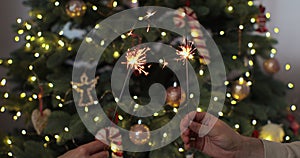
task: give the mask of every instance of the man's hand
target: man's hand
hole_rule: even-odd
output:
[[[259,158],[263,158],[264,153],[263,146],[262,142],[258,139],[246,137],[240,135],[229,127],[229,126],[222,121],[215,117],[207,113],[202,113],[192,112],[187,115],[183,119],[180,126],[182,130],[186,129],[182,134],[182,139],[185,145],[185,149],[195,148],[212,157],[219,158],[235,158],[239,157],[248,158],[252,157]]]
[[[106,158],[110,155],[109,154],[107,150],[108,150],[108,146],[100,141],[96,140],[87,144],[85,144],[76,148],[76,149],[71,150],[60,156],[57,158]]]

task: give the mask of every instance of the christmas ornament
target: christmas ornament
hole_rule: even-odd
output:
[[[273,58],[271,58],[266,60],[265,60],[263,64],[264,70],[268,73],[272,74],[277,73],[280,69],[280,65],[277,59]]]
[[[72,87],[73,89],[80,94],[80,96],[79,100],[78,105],[82,107],[85,106],[89,106],[95,104],[95,100],[92,95],[91,92],[93,88],[95,88],[97,81],[99,77],[96,77],[96,78],[89,81],[89,79],[85,72],[83,73],[80,78],[80,82],[79,83],[71,81]]]
[[[80,0],[72,0],[68,1],[65,7],[66,12],[71,18],[83,16],[85,14],[87,7],[84,1]]]
[[[48,122],[48,119],[51,114],[51,113],[50,109],[46,109],[41,112],[40,111],[39,109],[35,109],[32,113],[31,118],[33,125],[33,126],[39,136],[41,134],[43,130],[46,126]]]
[[[118,128],[114,127],[107,127],[98,131],[96,135],[95,134],[96,139],[97,139],[105,143],[106,144],[110,144],[112,152],[112,158],[123,158],[123,156],[122,137]]]
[[[176,108],[177,107],[182,103],[184,102],[186,98],[186,94],[182,89],[182,88],[178,86],[176,87],[173,86],[168,88],[167,87],[166,103],[167,104],[171,106]]]
[[[259,13],[256,19],[256,21],[258,25],[258,29],[256,31],[260,32],[261,33],[267,32],[268,30],[266,27],[266,22],[265,7],[263,5],[259,5]]]
[[[270,121],[267,125],[263,126],[260,132],[259,138],[262,139],[263,139],[276,142],[282,142],[283,140],[283,136],[284,138],[285,133],[281,125],[271,123]]]
[[[137,145],[142,145],[148,142],[150,138],[150,130],[146,125],[142,124],[135,124],[137,125],[133,125],[130,130],[129,137],[132,142]]]
[[[176,15],[173,19],[175,26],[181,28],[185,26],[186,24],[185,19],[184,21],[186,14],[187,16],[188,24],[191,30],[191,35],[193,39],[195,47],[196,47],[199,52],[200,59],[200,63],[202,64],[206,64],[206,65],[210,63],[210,55],[208,50],[206,47],[206,43],[203,32],[202,33],[201,27],[198,21],[196,14],[191,8],[187,7],[185,7],[177,9],[176,14]]]
[[[246,98],[250,93],[250,87],[248,86],[246,81],[242,78],[241,78],[233,84],[231,88],[232,97],[237,100],[242,100]]]
[[[289,114],[287,117],[289,122],[290,122],[290,127],[292,130],[294,134],[294,135],[298,135],[300,126],[299,123],[298,123],[293,115]]]

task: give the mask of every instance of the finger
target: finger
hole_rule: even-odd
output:
[[[199,133],[200,127],[201,129],[201,124],[197,122],[192,121],[189,127],[189,129],[195,133]]]
[[[190,140],[189,136],[183,136],[181,137],[183,142],[185,143],[183,144],[188,144]]]
[[[108,158],[109,154],[108,151],[102,151],[97,153],[96,153],[90,156],[90,158]]]
[[[103,151],[106,147],[107,149],[107,145],[98,140],[96,140],[94,141],[89,143],[82,146],[82,148],[86,149],[87,152],[91,155],[100,151]]]

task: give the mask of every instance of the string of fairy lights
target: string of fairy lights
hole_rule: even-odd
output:
[[[64,33],[61,29],[57,34],[58,39],[54,43],[45,39],[43,36],[43,32],[39,31],[34,34],[30,32],[35,24],[30,21],[25,21],[20,18],[16,18],[16,24],[21,27],[17,31],[17,35],[12,39],[16,42],[22,42],[22,36],[25,40],[25,45],[24,50],[30,52],[33,45],[37,45],[43,49],[46,52],[54,48],[61,49],[65,49],[72,54],[73,48],[70,42],[63,37]],[[39,99],[37,93],[30,94],[27,92],[19,92],[19,98],[22,99],[27,100],[31,102]],[[62,138],[57,134],[52,136],[48,135],[44,136],[45,144],[44,142],[44,147],[47,147],[49,143],[53,141],[60,142]],[[38,78],[34,73],[34,65],[28,65],[28,70],[33,71],[32,75],[28,76],[28,82],[31,83],[38,82]],[[247,81],[247,85],[251,86],[253,84],[251,80],[251,73],[252,72],[248,71],[244,73],[245,78],[241,77],[239,80],[240,82]],[[57,106],[61,108],[66,104],[64,97],[58,94],[53,94],[54,96],[59,102]],[[255,42],[248,42],[248,50],[252,56],[256,54]],[[6,59],[0,58],[0,65],[10,66],[14,63],[13,59]],[[8,79],[4,76],[0,81],[0,85],[1,89],[5,90],[8,83]],[[229,104],[235,105],[239,102],[235,99],[234,99],[231,93],[227,91],[226,97],[231,100]],[[22,111],[16,110],[12,118],[13,121],[16,121],[22,117]],[[41,13],[34,13],[30,12],[29,15],[41,21],[44,17]],[[221,30],[213,33],[219,35],[224,36],[232,30]],[[229,3],[225,9],[230,13],[235,13],[235,8]],[[11,137],[7,136],[4,141],[8,146],[13,145],[13,140]],[[277,49],[273,47],[270,51],[270,58],[274,58],[277,53]],[[4,91],[1,97],[1,98],[6,99],[10,98],[10,93],[8,91]],[[0,113],[5,113],[9,108],[5,105],[0,105]],[[288,63],[283,66],[285,71],[291,71],[292,67],[291,64]],[[297,110],[297,105],[291,103],[289,110],[293,112]],[[86,5],[96,12],[99,12],[98,6],[94,5]],[[52,83],[43,83],[43,85],[50,89],[56,86]],[[118,50],[115,50],[112,54],[114,58],[119,58],[120,54]],[[234,30],[242,31],[245,29],[245,25],[241,24]],[[40,58],[42,53],[38,52],[32,52],[32,55],[36,58]],[[247,65],[247,66],[251,67],[255,66],[253,60],[249,59]],[[288,81],[287,88],[292,89],[294,88],[294,83]],[[19,132],[24,136],[29,134],[26,129],[23,129]],[[272,29],[274,34],[278,34],[280,31],[278,27]],[[231,58],[233,62],[237,60],[239,56],[233,54]],[[199,71],[199,76],[204,76],[205,71],[201,68]],[[60,1],[54,1],[53,4],[56,7],[60,7]],[[271,38],[272,32],[268,32],[264,33],[267,38]],[[258,122],[258,121],[252,118],[251,123],[254,127]],[[257,18],[253,17],[249,19],[252,24],[256,23],[256,19]],[[113,0],[112,7],[118,7],[118,2]],[[267,12],[265,15],[267,19],[271,19],[271,13]],[[68,127],[64,127],[63,132],[70,132],[70,129]],[[249,6],[253,6],[255,2],[251,1],[247,1]],[[14,156],[12,152],[8,150],[7,155],[11,157]],[[128,37],[128,35],[124,34],[120,36],[123,40]],[[239,129],[241,125],[236,123],[234,126],[235,129]],[[221,117],[226,114],[221,111],[217,114]],[[118,119],[121,121],[124,119],[122,115],[118,115]],[[96,116],[94,119],[95,123],[100,120],[100,118]],[[180,152],[184,152],[183,148],[179,146],[178,151]],[[290,136],[286,135],[284,140],[290,140]],[[161,32],[161,36],[164,37],[166,36],[166,32]],[[225,81],[224,83],[226,86],[230,84],[230,81]],[[197,111],[200,112],[204,110],[199,107],[198,106]],[[85,113],[89,111],[88,106],[84,109]],[[173,107],[173,111],[176,113],[178,109]],[[153,116],[159,116],[159,113],[154,113]],[[137,0],[132,0],[132,3],[137,3]],[[86,38],[85,39],[87,42],[92,39]],[[138,99],[136,95],[133,99]],[[163,137],[168,137],[165,133]],[[96,25],[95,28],[99,27],[99,25]],[[213,99],[218,100],[218,97]]]

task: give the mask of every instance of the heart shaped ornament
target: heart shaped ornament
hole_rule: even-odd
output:
[[[48,119],[51,114],[51,111],[52,110],[48,109],[43,110],[42,115],[38,109],[35,109],[32,113],[31,119],[33,124],[33,126],[39,136],[41,134],[43,130],[46,126],[48,122]]]

